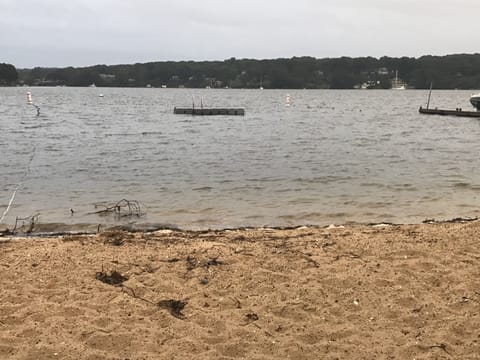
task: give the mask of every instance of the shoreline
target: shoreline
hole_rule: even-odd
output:
[[[432,218],[428,218],[419,223],[368,222],[364,223],[351,222],[342,224],[316,225],[310,224],[303,224],[288,226],[248,226],[213,228],[195,229],[181,228],[174,224],[156,223],[149,223],[107,224],[79,223],[75,224],[57,223],[36,223],[32,226],[25,224],[16,229],[12,225],[4,224],[0,224],[0,238],[8,236],[17,237],[27,236],[30,237],[50,237],[76,235],[94,235],[102,232],[117,231],[123,231],[133,233],[150,233],[163,230],[170,230],[179,232],[200,233],[213,231],[217,232],[267,229],[274,230],[293,230],[305,228],[316,229],[353,227],[364,226],[396,226],[428,224],[457,223],[463,223],[477,221],[479,217],[455,217],[450,219],[438,220]]]

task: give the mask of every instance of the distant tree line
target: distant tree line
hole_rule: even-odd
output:
[[[0,63],[0,86],[6,86],[15,85],[17,82],[18,78],[18,74],[16,69],[13,65],[4,63]]]
[[[426,89],[432,81],[436,89],[480,89],[480,54],[457,54],[444,56],[423,56],[419,58],[403,57],[399,58],[385,57],[378,58],[368,57],[353,58],[347,57],[318,59],[311,57],[297,57],[266,60],[238,59],[233,58],[223,61],[202,61],[156,62],[126,65],[100,65],[88,67],[40,68],[18,70],[21,84],[35,85],[98,86],[121,87],[175,87],[198,88],[204,87],[221,88],[298,88],[319,89],[390,88],[395,74],[410,88]]]

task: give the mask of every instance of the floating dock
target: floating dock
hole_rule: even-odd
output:
[[[204,116],[215,115],[230,115],[245,116],[245,108],[182,108],[174,107],[174,114],[198,115]]]
[[[440,115],[454,116],[465,117],[473,117],[480,118],[480,111],[464,111],[461,109],[450,110],[446,109],[437,109],[439,108],[432,109],[419,107],[419,112],[423,114]]]

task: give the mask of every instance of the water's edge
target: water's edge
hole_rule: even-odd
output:
[[[254,230],[285,230],[283,231],[302,229],[333,229],[358,226],[381,227],[412,225],[428,224],[465,223],[479,221],[479,217],[454,217],[456,218],[442,220],[430,219],[426,219],[420,223],[409,223],[405,224],[401,223],[381,222],[336,224],[322,225],[271,226],[264,226],[260,227],[250,226],[246,226],[231,228],[218,228],[198,229],[194,230],[181,228],[171,224],[133,223],[112,226],[107,224],[78,224],[38,223],[32,228],[23,227],[16,229],[0,223],[0,237],[14,237],[18,238],[27,237],[53,237],[83,235],[92,235],[100,233],[109,232],[150,233],[161,231],[176,232],[199,234],[209,232],[243,231]]]

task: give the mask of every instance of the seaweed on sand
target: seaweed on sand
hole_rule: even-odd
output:
[[[127,276],[124,276],[118,272],[114,270],[109,274],[105,272],[101,271],[102,272],[97,272],[95,276],[97,280],[101,281],[107,284],[114,286],[122,286],[123,282],[129,279],[128,278]]]

